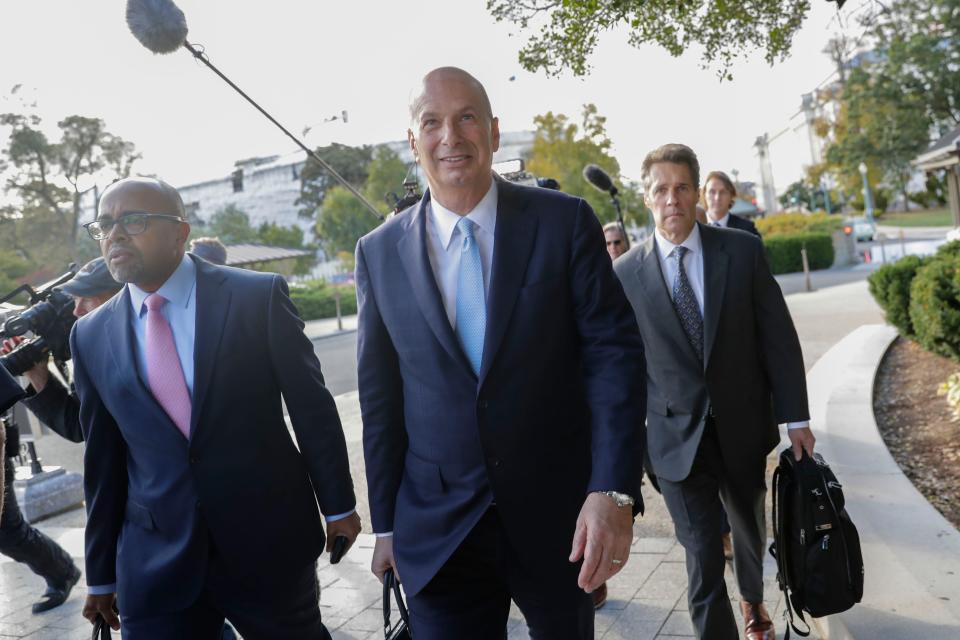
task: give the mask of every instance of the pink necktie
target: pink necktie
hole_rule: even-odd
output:
[[[155,398],[185,437],[189,439],[192,406],[189,393],[186,386],[183,372],[170,326],[161,310],[167,300],[156,294],[151,294],[144,300],[148,310],[145,335],[145,345],[147,372],[150,388]]]

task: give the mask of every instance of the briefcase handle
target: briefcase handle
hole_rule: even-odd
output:
[[[110,627],[105,621],[102,616],[98,615],[93,626],[91,640],[111,640],[112,637]]]
[[[391,627],[391,592],[393,593],[401,619],[404,624],[409,625],[409,616],[408,611],[404,602],[399,582],[397,580],[393,569],[388,569],[384,574],[383,589],[383,608],[384,626],[388,631]]]

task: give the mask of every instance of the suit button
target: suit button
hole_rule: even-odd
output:
[[[197,457],[193,456],[192,455],[189,459],[189,463],[192,465],[198,464],[199,460]]]
[[[489,462],[490,462],[491,466],[497,468],[501,467],[502,462],[500,459],[496,458],[491,458]]]
[[[488,401],[484,399],[482,399],[478,401],[478,408],[482,410],[486,410],[488,407]]]

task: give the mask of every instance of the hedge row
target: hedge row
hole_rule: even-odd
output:
[[[893,263],[884,265],[868,278],[870,291],[885,313],[887,321],[898,329],[902,336],[913,338],[929,351],[960,361],[960,242],[952,242],[942,246],[934,256],[922,257],[908,256]]]
[[[809,233],[782,234],[763,238],[771,271],[775,274],[791,273],[803,270],[801,251],[806,246],[810,270],[823,269],[831,267],[834,261],[834,250],[831,234],[826,232]]]
[[[336,317],[336,311],[335,292],[339,289],[341,310],[342,315],[351,315],[357,313],[356,295],[354,285],[330,285],[322,281],[311,281],[300,284],[292,284],[290,288],[290,296],[301,317],[305,321],[326,318]]]
[[[825,213],[819,212],[814,214],[794,213],[781,214],[763,218],[756,221],[757,228],[765,238],[782,235],[790,235],[800,233],[829,233],[841,227],[841,218],[837,216],[829,216]]]

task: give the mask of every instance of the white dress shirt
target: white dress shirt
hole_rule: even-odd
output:
[[[683,259],[684,269],[697,301],[702,318],[704,313],[704,265],[699,225],[694,225],[693,230],[683,242],[677,245],[664,238],[659,229],[655,229],[655,241],[662,272],[669,295],[673,298],[673,287],[678,271],[677,259],[669,256],[677,246],[683,246],[688,249]]]
[[[463,236],[457,226],[462,217],[467,217],[475,224],[474,233],[480,256],[483,274],[485,293],[489,297],[490,277],[492,266],[497,210],[497,187],[495,179],[490,188],[478,204],[466,215],[462,216],[444,207],[434,198],[428,204],[427,227],[427,246],[429,259],[448,319],[452,327],[456,327],[456,307],[459,272],[462,252]]]
[[[729,217],[730,215],[728,211],[722,218],[714,221],[711,218],[710,223],[711,225],[716,226],[727,228],[729,225]]]
[[[688,250],[683,259],[684,269],[700,308],[701,316],[704,316],[704,265],[702,245],[699,226],[695,224],[690,234],[679,246],[685,246]],[[678,271],[676,259],[668,257],[677,245],[671,242],[662,236],[660,230],[655,229],[655,240],[659,261],[669,296],[673,297],[673,284]],[[809,421],[787,423],[787,429],[804,428],[809,427]],[[726,223],[729,213],[719,222]]]

